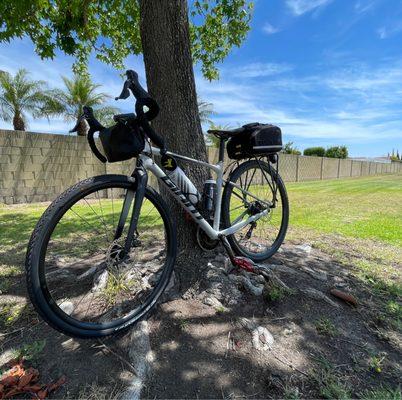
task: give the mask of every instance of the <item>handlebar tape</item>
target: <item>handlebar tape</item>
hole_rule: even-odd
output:
[[[87,135],[87,139],[89,144],[92,151],[95,155],[102,163],[106,163],[107,160],[105,156],[101,154],[96,145],[94,138],[94,133],[101,130],[106,129],[95,117],[93,113],[93,109],[87,106],[83,106],[83,111],[86,119],[90,127]]]
[[[135,71],[131,70],[126,71],[127,80],[130,82],[129,87],[137,101],[136,102],[135,110],[139,121],[144,130],[147,135],[155,145],[165,151],[165,143],[164,139],[153,130],[148,121],[152,120],[158,115],[159,111],[159,107],[157,103],[140,84],[138,79],[138,75]],[[148,107],[148,111],[144,112],[144,106]]]

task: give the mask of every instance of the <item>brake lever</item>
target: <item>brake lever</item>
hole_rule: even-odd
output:
[[[127,79],[124,83],[124,85],[121,94],[117,97],[115,97],[115,99],[116,101],[120,99],[127,99],[130,95],[129,87],[130,83]]]

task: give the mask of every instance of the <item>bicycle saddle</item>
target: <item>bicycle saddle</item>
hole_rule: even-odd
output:
[[[255,123],[251,123],[244,125],[243,126],[239,128],[223,130],[217,129],[208,130],[207,133],[209,134],[213,134],[216,136],[224,138],[228,138],[242,134],[248,131],[252,128],[260,124],[256,122]]]

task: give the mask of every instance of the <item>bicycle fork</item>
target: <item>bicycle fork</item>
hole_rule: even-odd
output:
[[[120,259],[122,259],[128,254],[133,243],[133,239],[137,229],[138,222],[148,180],[148,175],[146,170],[142,167],[137,167],[131,176],[135,179],[132,189],[128,189],[125,196],[121,213],[120,214],[118,225],[114,237],[114,241],[120,238],[123,232],[124,228],[133,200],[134,200],[133,210],[131,216],[130,223],[125,242],[124,247],[120,253]]]

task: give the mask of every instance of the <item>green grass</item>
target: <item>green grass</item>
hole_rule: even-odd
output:
[[[288,183],[287,185],[291,210],[290,217],[291,226],[314,229],[326,233],[336,233],[351,237],[375,239],[402,247],[402,175],[385,175],[372,177],[353,179],[331,180],[297,183]]]
[[[320,317],[315,323],[315,327],[318,333],[322,335],[329,336],[336,336],[338,335],[338,331],[336,327],[330,319],[324,317]]]
[[[362,394],[360,398],[367,400],[380,400],[378,399],[387,400],[402,400],[402,396],[400,387],[393,388],[381,386],[379,388],[373,389],[368,390],[363,393]]]

